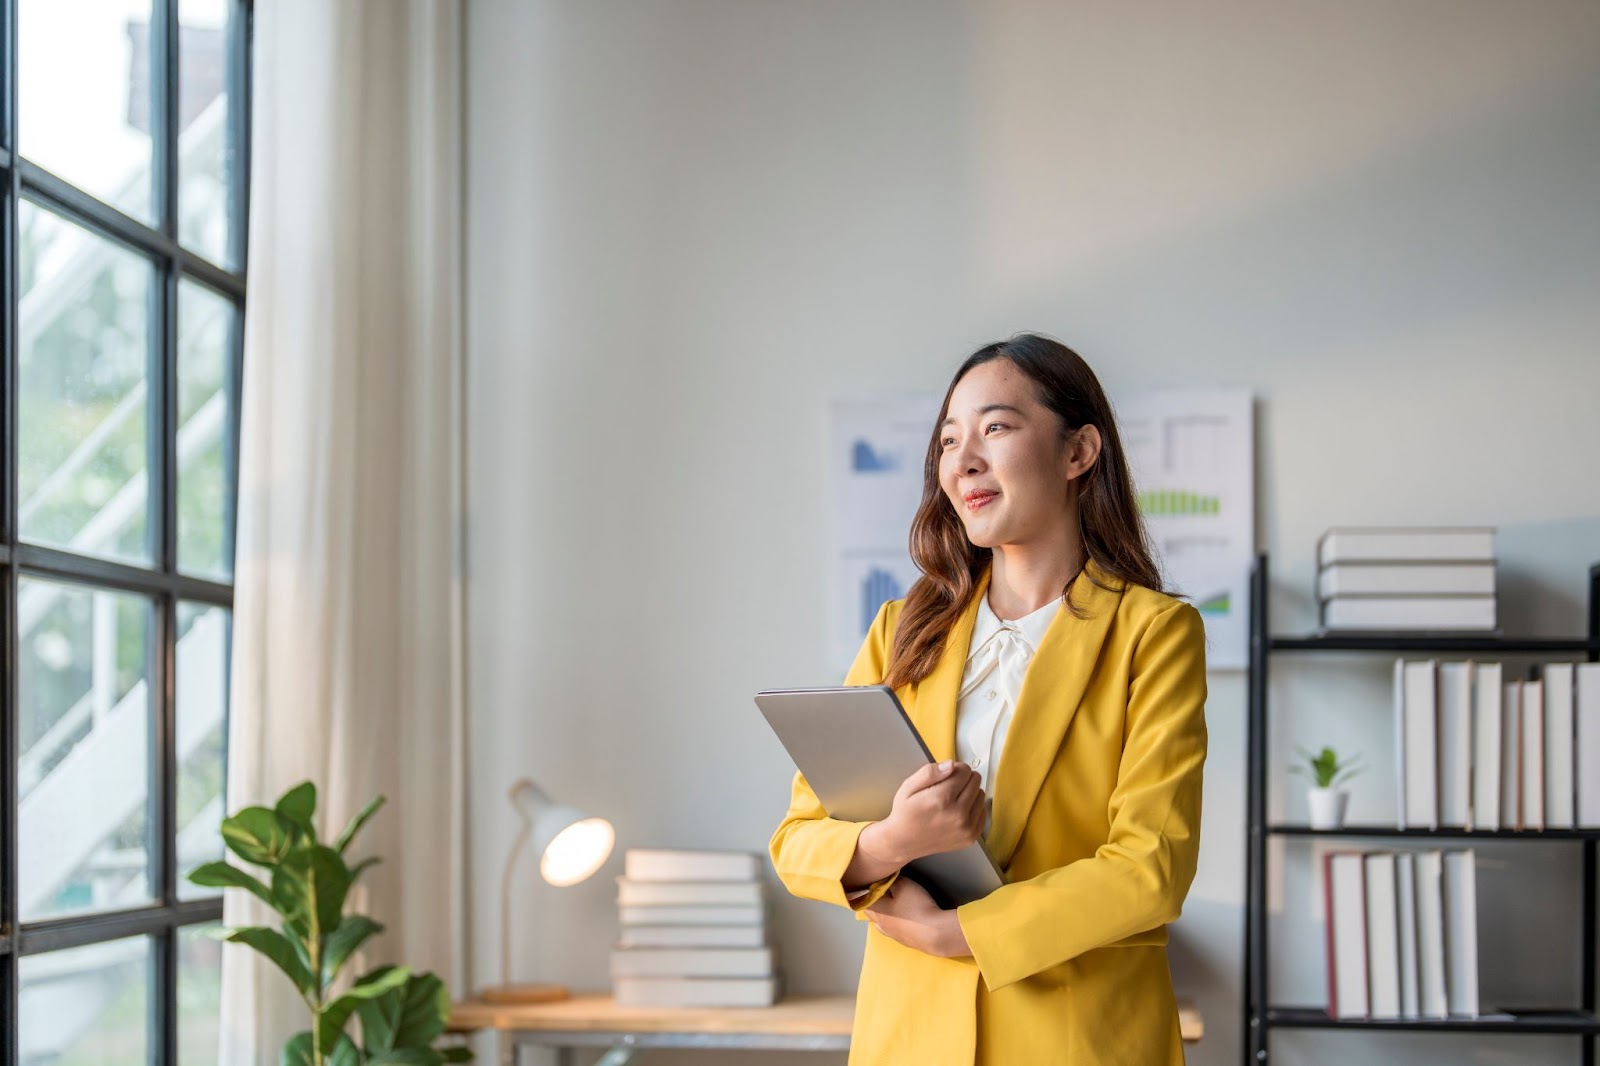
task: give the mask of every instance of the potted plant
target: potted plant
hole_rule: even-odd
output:
[[[385,801],[381,795],[366,805],[331,846],[321,843],[312,821],[317,797],[312,783],[305,782],[286,792],[273,808],[249,807],[224,820],[221,829],[227,848],[242,861],[268,871],[264,880],[223,860],[204,864],[189,874],[190,882],[206,887],[241,888],[258,897],[281,918],[281,929],[259,926],[228,929],[225,940],[247,944],[267,957],[291,980],[310,1013],[311,1027],[289,1038],[280,1058],[281,1066],[377,1066],[382,1063],[432,1066],[471,1060],[471,1050],[457,1046],[434,1048],[449,1018],[450,1000],[443,982],[432,973],[413,974],[408,968],[384,966],[369,971],[336,995],[332,987],[352,953],[384,927],[369,917],[343,913],[348,892],[362,872],[378,861],[374,856],[348,866],[344,856],[357,832]],[[361,1022],[359,1046],[345,1029],[352,1016]]]
[[[1332,830],[1342,827],[1348,802],[1348,792],[1338,787],[1366,768],[1359,765],[1360,754],[1342,761],[1333,748],[1325,746],[1317,754],[1297,746],[1296,750],[1303,762],[1292,766],[1290,772],[1310,777],[1314,783],[1307,793],[1310,813],[1310,827],[1315,830]]]

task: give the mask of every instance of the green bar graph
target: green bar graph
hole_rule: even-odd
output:
[[[1183,516],[1214,516],[1220,514],[1220,497],[1179,489],[1158,489],[1138,493],[1139,506],[1146,516],[1160,517]]]

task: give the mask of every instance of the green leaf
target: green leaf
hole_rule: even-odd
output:
[[[319,1041],[326,1055],[332,1046],[332,1041],[342,1029],[351,1014],[364,1003],[381,997],[390,992],[403,986],[410,976],[410,971],[403,967],[382,967],[362,977],[345,993],[325,1006],[318,1033]]]
[[[315,841],[315,830],[312,821],[316,806],[316,790],[312,781],[306,781],[286,792],[279,800],[276,806],[276,812],[289,822],[300,827],[308,838]]]
[[[324,949],[323,984],[328,984],[336,978],[339,970],[352,953],[370,937],[383,931],[384,926],[365,916],[353,915],[342,920],[332,934],[326,938]]]
[[[350,878],[352,885],[360,875],[367,869],[379,863],[382,860],[376,856],[372,856],[365,859],[358,863],[351,869]]]
[[[453,1063],[460,1063],[473,1061],[475,1057],[474,1053],[469,1047],[458,1045],[439,1049],[445,1061]]]
[[[447,1061],[444,1054],[430,1047],[421,1047],[407,1046],[369,1056],[367,1060],[368,1066],[377,1066],[382,1063],[391,1066],[440,1066]]]
[[[310,973],[304,965],[290,940],[278,931],[264,927],[244,927],[231,930],[226,940],[246,944],[269,958],[291,979],[303,995],[312,995],[315,989]]]
[[[364,1045],[370,1054],[411,1046],[429,1046],[445,1030],[450,1011],[449,995],[441,980],[431,972],[411,976],[404,986],[360,1008]]]
[[[361,1066],[362,1059],[359,1051],[350,1037],[346,1034],[340,1033],[337,1040],[327,1054],[326,1066]]]
[[[223,821],[221,831],[225,844],[240,858],[255,865],[274,866],[291,853],[293,846],[292,825],[275,811],[262,807],[250,807]]]
[[[312,1035],[309,1031],[302,1031],[290,1038],[283,1047],[280,1057],[280,1066],[314,1066],[314,1057]]]
[[[298,862],[280,864],[272,869],[270,890],[276,910],[282,917],[286,928],[303,940],[311,938],[311,928],[307,901],[310,895],[304,863]]]
[[[367,804],[355,817],[340,835],[333,846],[341,855],[347,848],[359,830],[386,801],[385,796],[379,795]]]
[[[276,902],[267,887],[250,874],[224,861],[216,861],[199,866],[189,874],[188,880],[197,886],[224,888],[232,887],[245,889],[276,909]]]
[[[273,894],[285,905],[284,913],[295,929],[309,938],[313,919],[319,935],[328,936],[339,923],[350,885],[350,875],[341,856],[331,848],[318,844],[297,851],[286,859],[273,878]]]

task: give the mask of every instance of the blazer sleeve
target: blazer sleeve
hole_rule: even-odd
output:
[[[958,919],[975,961],[991,991],[1086,953],[1176,920],[1195,873],[1198,856],[1203,764],[1207,748],[1204,631],[1198,610],[1182,601],[1153,618],[1133,652],[1122,758],[1109,803],[1109,837],[1094,855],[999,888],[983,899],[958,907]]]
[[[866,919],[860,912],[879,900],[898,876],[898,871],[870,885],[867,891],[853,899],[846,896],[842,879],[855,853],[859,836],[871,822],[851,822],[830,818],[801,773],[794,775],[789,809],[769,841],[769,852],[778,878],[791,894],[857,910],[859,920]],[[881,684],[887,670],[891,638],[890,603],[882,605],[843,684],[862,686]]]

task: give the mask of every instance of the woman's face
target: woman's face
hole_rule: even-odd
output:
[[[1038,401],[1032,381],[1008,359],[998,358],[977,366],[960,379],[950,397],[947,417],[940,431],[939,485],[962,520],[972,544],[981,547],[1036,543],[1064,543],[1071,518],[1068,483],[1089,465],[1074,457],[1072,442],[1063,438],[1061,419]]]

